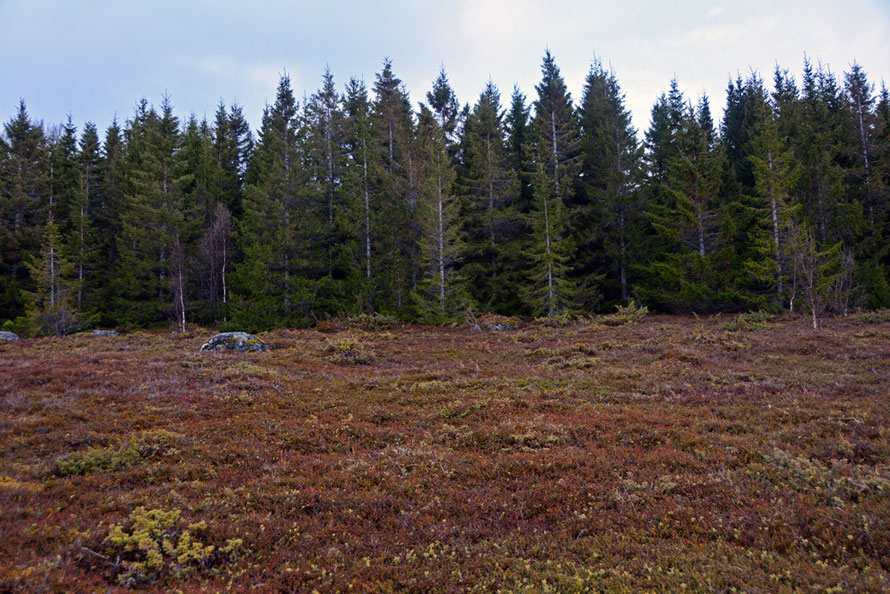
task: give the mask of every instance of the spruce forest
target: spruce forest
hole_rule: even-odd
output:
[[[478,313],[567,318],[609,310],[633,300],[659,312],[795,311],[811,316],[815,327],[823,315],[890,307],[890,203],[890,94],[883,84],[879,91],[856,62],[842,75],[805,59],[800,77],[778,66],[767,83],[757,72],[729,81],[722,121],[716,122],[710,98],[686,95],[676,78],[652,106],[647,130],[635,130],[616,74],[599,61],[592,64],[580,98],[573,98],[550,51],[543,56],[540,83],[527,95],[516,87],[508,97],[490,81],[472,103],[459,103],[443,67],[420,103],[410,96],[388,58],[371,85],[353,77],[341,88],[327,69],[317,90],[299,102],[287,74],[281,77],[273,103],[266,106],[258,132],[252,131],[238,104],[220,104],[212,121],[176,117],[171,97],[154,106],[142,98],[131,115],[100,132],[94,124],[46,126],[21,104],[0,137],[0,316],[4,329],[28,335],[63,334],[95,326],[128,328],[196,324],[259,331],[280,327],[305,327],[329,317],[376,312],[412,322],[445,323]]]

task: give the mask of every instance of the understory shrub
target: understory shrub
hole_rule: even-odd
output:
[[[769,328],[768,323],[776,317],[772,313],[762,310],[744,313],[737,315],[730,320],[722,324],[723,329],[730,331],[751,330],[761,330]]]
[[[345,317],[340,321],[340,325],[346,329],[359,329],[371,331],[384,330],[394,327],[400,324],[400,320],[395,316],[379,313],[367,314],[361,313]]]
[[[367,365],[373,363],[376,359],[376,354],[369,348],[353,337],[343,337],[327,341],[327,346],[325,350],[326,358],[335,363],[342,365]]]
[[[644,305],[639,305],[632,299],[627,306],[617,305],[617,312],[598,317],[597,321],[605,325],[612,326],[630,325],[635,324],[644,318],[649,312],[648,308]]]

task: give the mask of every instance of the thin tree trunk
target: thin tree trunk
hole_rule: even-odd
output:
[[[548,291],[547,305],[548,311],[548,316],[552,316],[555,312],[554,307],[554,296],[553,277],[551,249],[548,202],[545,196],[544,203],[545,227],[545,239],[547,263]]]
[[[178,293],[180,320],[180,329],[183,334],[186,330],[185,308],[184,301],[184,294],[183,277],[182,264],[180,263],[177,280],[178,284]]]
[[[437,157],[437,186],[438,228],[438,254],[439,282],[440,313],[445,316],[445,265],[444,242],[443,203],[441,168],[441,153]]]
[[[784,290],[783,269],[781,254],[778,214],[778,208],[776,200],[774,196],[771,201],[771,206],[773,227],[774,255],[777,266],[776,274],[777,288],[777,293],[781,301]]]
[[[856,100],[857,112],[861,143],[865,172],[866,194],[865,199],[870,225],[874,232],[875,224],[873,213],[873,207],[871,202],[870,189],[870,174],[868,152],[868,147],[864,127],[864,121],[860,96],[856,95]]]
[[[227,256],[226,243],[225,238],[222,247],[222,253],[221,274],[220,274],[222,290],[222,303],[225,304],[227,303],[227,295],[226,272],[226,260]]]
[[[623,207],[619,214],[620,251],[619,266],[619,270],[621,289],[621,297],[622,301],[626,301],[628,295],[626,273],[626,241],[625,218]]]
[[[703,260],[706,256],[705,241],[704,236],[703,221],[701,215],[699,215],[698,222],[698,250],[700,255]]]
[[[55,237],[51,232],[49,240],[49,262],[50,306],[54,308],[56,304],[56,284],[55,261]]]
[[[777,294],[781,302],[784,290],[783,273],[783,269],[781,257],[781,251],[779,227],[778,206],[775,192],[771,187],[771,211],[773,227],[774,255],[777,266],[776,276],[777,288]],[[772,176],[773,166],[773,161],[771,151],[768,151],[768,167]]]
[[[560,192],[558,170],[558,156],[557,137],[555,117],[555,110],[551,110],[551,122],[552,144],[553,170],[555,190],[556,195],[558,198]]]
[[[546,246],[548,281],[548,315],[551,316],[555,314],[554,301],[554,290],[550,230],[549,221],[548,202],[545,196],[544,204],[545,218],[545,230]],[[552,157],[555,195],[558,198],[560,194],[558,168],[558,156],[557,137],[555,115],[555,110],[551,110]]]
[[[389,172],[392,173],[394,165],[394,157],[393,134],[393,124],[389,122],[388,129],[388,140],[389,162]]]
[[[77,306],[81,310],[82,302],[83,285],[84,273],[84,259],[85,255],[84,244],[85,238],[84,227],[85,223],[84,219],[85,215],[85,210],[82,203],[80,211],[79,240],[79,251],[78,274],[78,283]]]
[[[333,152],[330,125],[329,121],[326,130],[327,166],[328,172],[328,221],[330,226],[333,226],[334,214],[334,185],[335,187],[333,168]]]
[[[364,206],[365,240],[366,272],[366,279],[370,281],[371,275],[371,241],[370,218],[369,188],[368,181],[368,171],[366,146],[363,140],[362,148],[363,164],[363,184]]]

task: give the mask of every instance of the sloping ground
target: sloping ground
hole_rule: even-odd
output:
[[[334,334],[284,330],[260,335],[273,349],[265,353],[198,353],[209,332],[190,336],[144,333],[104,338],[83,335],[0,346],[0,591],[99,590],[129,586],[190,591],[467,590],[708,590],[789,591],[797,589],[888,590],[890,578],[890,323],[863,325],[837,319],[815,334],[801,318],[728,331],[727,320],[651,316],[636,326],[527,327],[503,332],[411,327]],[[333,342],[364,347],[369,364],[357,365],[331,355]],[[141,514],[151,509],[180,512],[152,535]]]

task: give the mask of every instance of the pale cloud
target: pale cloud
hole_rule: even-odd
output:
[[[763,20],[755,23],[744,23],[696,28],[691,30],[680,36],[668,39],[665,45],[675,48],[687,48],[691,47],[700,48],[704,46],[724,46],[736,44],[748,38],[757,32],[769,31],[772,27],[770,20]]]
[[[830,0],[753,0],[742,2],[687,0],[677,3],[654,0],[627,2],[576,0],[460,0],[290,1],[256,0],[248,4],[229,0],[154,0],[150,3],[113,0],[0,0],[0,120],[7,121],[23,96],[33,114],[50,122],[62,122],[70,111],[78,124],[88,119],[106,126],[114,113],[128,115],[139,96],[157,102],[165,89],[171,94],[178,113],[213,113],[219,100],[238,101],[254,127],[258,126],[264,103],[273,99],[279,77],[286,69],[299,99],[318,88],[325,65],[329,64],[340,88],[350,76],[363,77],[370,88],[384,56],[392,58],[396,74],[403,80],[415,104],[423,99],[443,63],[460,101],[474,103],[489,77],[498,85],[505,103],[515,83],[533,100],[545,47],[551,50],[577,103],[594,54],[614,67],[638,129],[646,129],[652,104],[676,74],[685,93],[692,99],[706,91],[717,118],[724,103],[727,78],[756,69],[768,82],[775,63],[799,73],[804,53],[826,62],[839,74],[857,59],[875,82],[890,74],[890,53],[884,48],[890,36],[890,7],[885,0],[850,0],[842,5]]]

